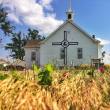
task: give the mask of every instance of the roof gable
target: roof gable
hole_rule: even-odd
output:
[[[87,37],[93,41],[95,43],[100,43],[100,41],[96,39],[92,38],[92,36],[90,35],[77,25],[74,23],[70,21],[67,21],[65,22],[54,31],[44,40],[41,42],[44,43],[49,39],[51,38],[53,34],[54,34],[62,28],[68,23],[69,23],[77,29]]]

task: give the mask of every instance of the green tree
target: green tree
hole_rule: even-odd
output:
[[[7,43],[5,47],[6,50],[11,50],[11,55],[9,55],[13,58],[23,60],[24,54],[25,56],[24,48],[23,48],[26,43],[26,39],[22,37],[24,36],[21,34],[21,32],[17,33],[14,33],[12,36],[12,40],[11,38],[12,42],[11,43]]]
[[[28,29],[27,38],[29,40],[44,40],[46,38],[43,36],[39,35],[39,31],[34,29],[32,30],[33,29]]]
[[[12,34],[12,32],[14,28],[14,26],[11,26],[11,25],[7,18],[8,13],[6,11],[2,6],[1,4],[0,6],[0,30],[2,30],[5,34],[6,35]]]
[[[37,30],[33,30],[29,29],[27,34],[25,35],[20,32],[16,33],[13,33],[11,39],[12,42],[11,43],[7,43],[5,47],[6,50],[10,50],[11,52],[10,56],[15,59],[18,59],[23,60],[23,58],[25,55],[24,47],[28,40],[42,40],[45,38],[38,34],[39,33]]]

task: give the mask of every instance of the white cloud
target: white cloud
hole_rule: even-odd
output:
[[[106,40],[101,38],[97,38],[100,42],[101,40],[101,44],[104,45],[109,45],[110,44],[110,40]]]
[[[105,64],[110,64],[110,54],[105,54],[104,61]]]
[[[10,13],[9,12],[8,17],[12,22],[13,20],[17,23],[21,23],[20,22],[17,16],[15,15],[13,14],[15,13]]]
[[[8,17],[10,17],[8,18],[16,22],[17,23],[23,22],[23,23],[35,28],[40,29],[40,31],[46,34],[50,33],[51,32],[57,28],[57,27],[63,23],[63,21],[61,20],[57,20],[56,17],[55,13],[53,13],[53,9],[51,5],[51,4],[53,0],[39,0],[39,2],[36,2],[36,0],[0,0],[0,3],[3,3],[5,8],[6,6],[7,8],[9,13]],[[44,9],[47,9],[45,14]]]
[[[40,0],[40,2],[39,2],[42,6],[51,11],[53,11],[53,9],[51,5],[50,5],[52,1],[53,0]]]
[[[52,1],[53,0],[40,0],[40,2],[43,6],[48,5],[50,5]]]

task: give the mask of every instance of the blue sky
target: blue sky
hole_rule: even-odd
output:
[[[91,34],[95,34],[98,37],[105,39],[110,40],[110,0],[88,0],[90,1],[86,0],[73,0],[72,3],[72,7],[74,11],[75,15],[74,19],[75,23],[76,23],[86,31]],[[67,6],[66,4],[67,0],[63,0],[64,2],[64,6],[62,5],[60,5],[59,0],[55,0],[54,5],[54,9],[57,15],[57,18],[60,19],[65,19],[65,13],[64,13]]]
[[[27,28],[29,27],[38,29],[43,35],[46,35],[50,33],[66,20],[66,15],[65,13],[67,9],[67,4],[68,0],[0,0],[0,3],[3,3],[5,8],[6,7],[7,7],[9,14],[8,18],[16,27],[17,32],[19,30],[23,32],[26,32]],[[72,8],[75,14],[74,18],[74,22],[91,35],[95,34],[97,38],[99,38],[105,45],[104,49],[109,53],[110,53],[110,10],[110,0],[72,0]],[[7,52],[2,48],[0,48],[0,53],[2,53],[0,56],[0,57],[4,57],[8,56]],[[6,37],[2,37],[3,39],[3,43],[10,42],[10,38]]]

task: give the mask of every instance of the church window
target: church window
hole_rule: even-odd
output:
[[[83,57],[83,49],[82,48],[78,48],[77,51],[77,55],[78,59],[82,59]]]
[[[36,52],[32,52],[31,55],[31,59],[32,61],[36,61]]]
[[[64,59],[65,55],[64,52],[64,48],[61,48],[60,51],[60,58],[63,59]]]

